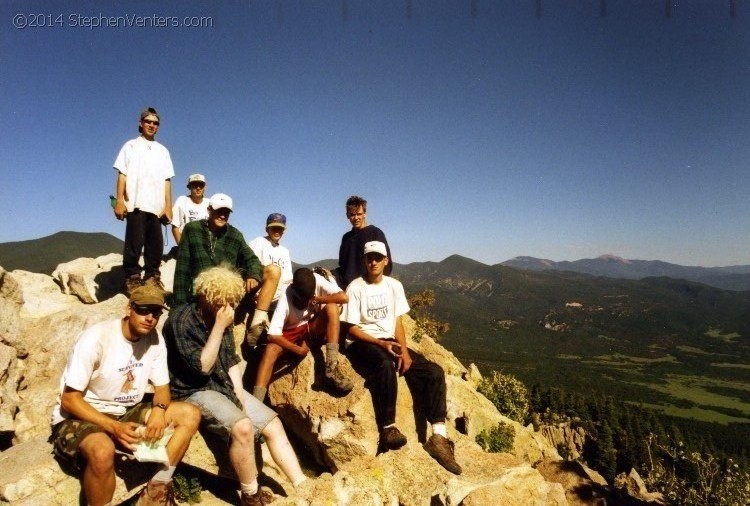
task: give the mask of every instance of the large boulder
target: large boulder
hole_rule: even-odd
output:
[[[58,265],[52,274],[53,279],[59,284],[65,294],[73,294],[86,304],[93,304],[111,297],[121,291],[124,283],[124,275],[122,269],[122,255],[113,253],[95,259],[87,258],[81,258]]]

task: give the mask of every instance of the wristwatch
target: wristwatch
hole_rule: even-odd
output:
[[[162,403],[155,403],[151,406],[154,408],[160,408],[166,411],[168,406],[166,404]]]

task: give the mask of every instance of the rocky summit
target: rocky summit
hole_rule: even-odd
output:
[[[344,369],[356,386],[349,394],[336,398],[319,389],[322,351],[311,353],[298,364],[281,365],[269,390],[268,401],[279,413],[311,478],[295,490],[271,460],[263,444],[261,483],[276,495],[273,504],[302,506],[321,505],[485,506],[510,505],[646,504],[611,487],[595,472],[578,463],[563,461],[552,444],[561,432],[535,431],[503,416],[475,387],[481,377],[475,366],[464,367],[451,353],[428,337],[413,341],[414,321],[407,319],[408,344],[445,368],[448,393],[448,435],[455,443],[455,455],[464,472],[458,477],[445,470],[423,450],[426,428],[415,413],[405,380],[400,379],[396,423],[409,440],[403,448],[376,455],[378,437],[369,390],[343,357]],[[58,393],[60,377],[76,336],[85,328],[100,321],[122,316],[128,300],[119,290],[123,279],[119,254],[94,259],[80,259],[58,266],[51,276],[17,270],[8,272],[0,267],[0,451],[0,501],[20,505],[71,505],[79,502],[80,484],[77,478],[65,473],[54,459],[48,442],[50,413]],[[213,444],[197,434],[179,471],[200,478],[202,504],[236,504],[225,455],[209,451]],[[516,429],[511,453],[486,453],[474,440],[480,432],[494,427],[503,421]],[[137,492],[149,476],[148,466],[138,466],[140,472],[128,475],[127,481],[117,478],[117,505]],[[175,266],[174,259],[162,265],[162,279],[169,290]],[[241,350],[252,365],[252,350]],[[244,329],[238,328],[235,335],[242,336]]]

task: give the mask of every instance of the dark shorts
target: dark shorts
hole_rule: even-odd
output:
[[[71,418],[63,421],[52,427],[52,433],[50,439],[53,445],[53,452],[61,460],[79,470],[84,469],[79,454],[79,445],[88,435],[101,432],[107,432],[100,426],[93,423]],[[126,413],[119,417],[112,415],[106,415],[121,422],[128,422],[145,423],[147,414],[151,407],[151,403],[142,402],[130,408]]]

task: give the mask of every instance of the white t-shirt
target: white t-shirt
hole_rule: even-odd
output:
[[[172,226],[176,227],[181,231],[186,224],[190,222],[208,218],[208,211],[209,199],[204,197],[201,203],[197,204],[188,196],[183,195],[178,197],[173,207],[172,213],[173,215]]]
[[[376,284],[367,283],[362,277],[357,278],[348,285],[346,292],[349,300],[343,311],[342,320],[357,326],[366,333],[377,339],[395,338],[396,318],[405,314],[410,310],[401,282],[388,276],[383,276],[382,280]]]
[[[149,380],[155,386],[167,385],[169,381],[166,346],[160,333],[155,329],[149,334],[134,342],[127,340],[122,332],[122,319],[115,319],[97,324],[83,331],[77,339],[60,382],[60,393],[53,411],[51,423],[54,425],[72,416],[61,408],[61,395],[66,385],[83,393],[83,397],[89,404],[102,413],[121,416],[131,407],[142,400]]]
[[[273,300],[274,302],[280,299],[284,291],[293,280],[292,264],[289,250],[285,247],[279,244],[275,245],[265,237],[260,236],[252,240],[248,244],[258,258],[263,266],[274,265],[278,265],[281,270],[281,276]]]
[[[285,295],[279,299],[279,301],[270,323],[268,334],[273,335],[282,335],[282,329],[292,329],[307,322],[319,311],[320,307],[315,307],[312,312],[308,306],[301,310],[295,307],[291,302],[289,292],[292,286],[288,286],[285,291]],[[328,280],[324,277],[314,273],[316,283],[315,296],[332,295],[342,291],[340,287],[334,282]]]
[[[164,146],[155,141],[149,141],[141,136],[125,143],[121,149],[114,163],[113,167],[126,176],[126,198],[125,202],[128,213],[136,209],[160,216],[165,208],[165,181],[174,177],[174,170],[169,152]]]

